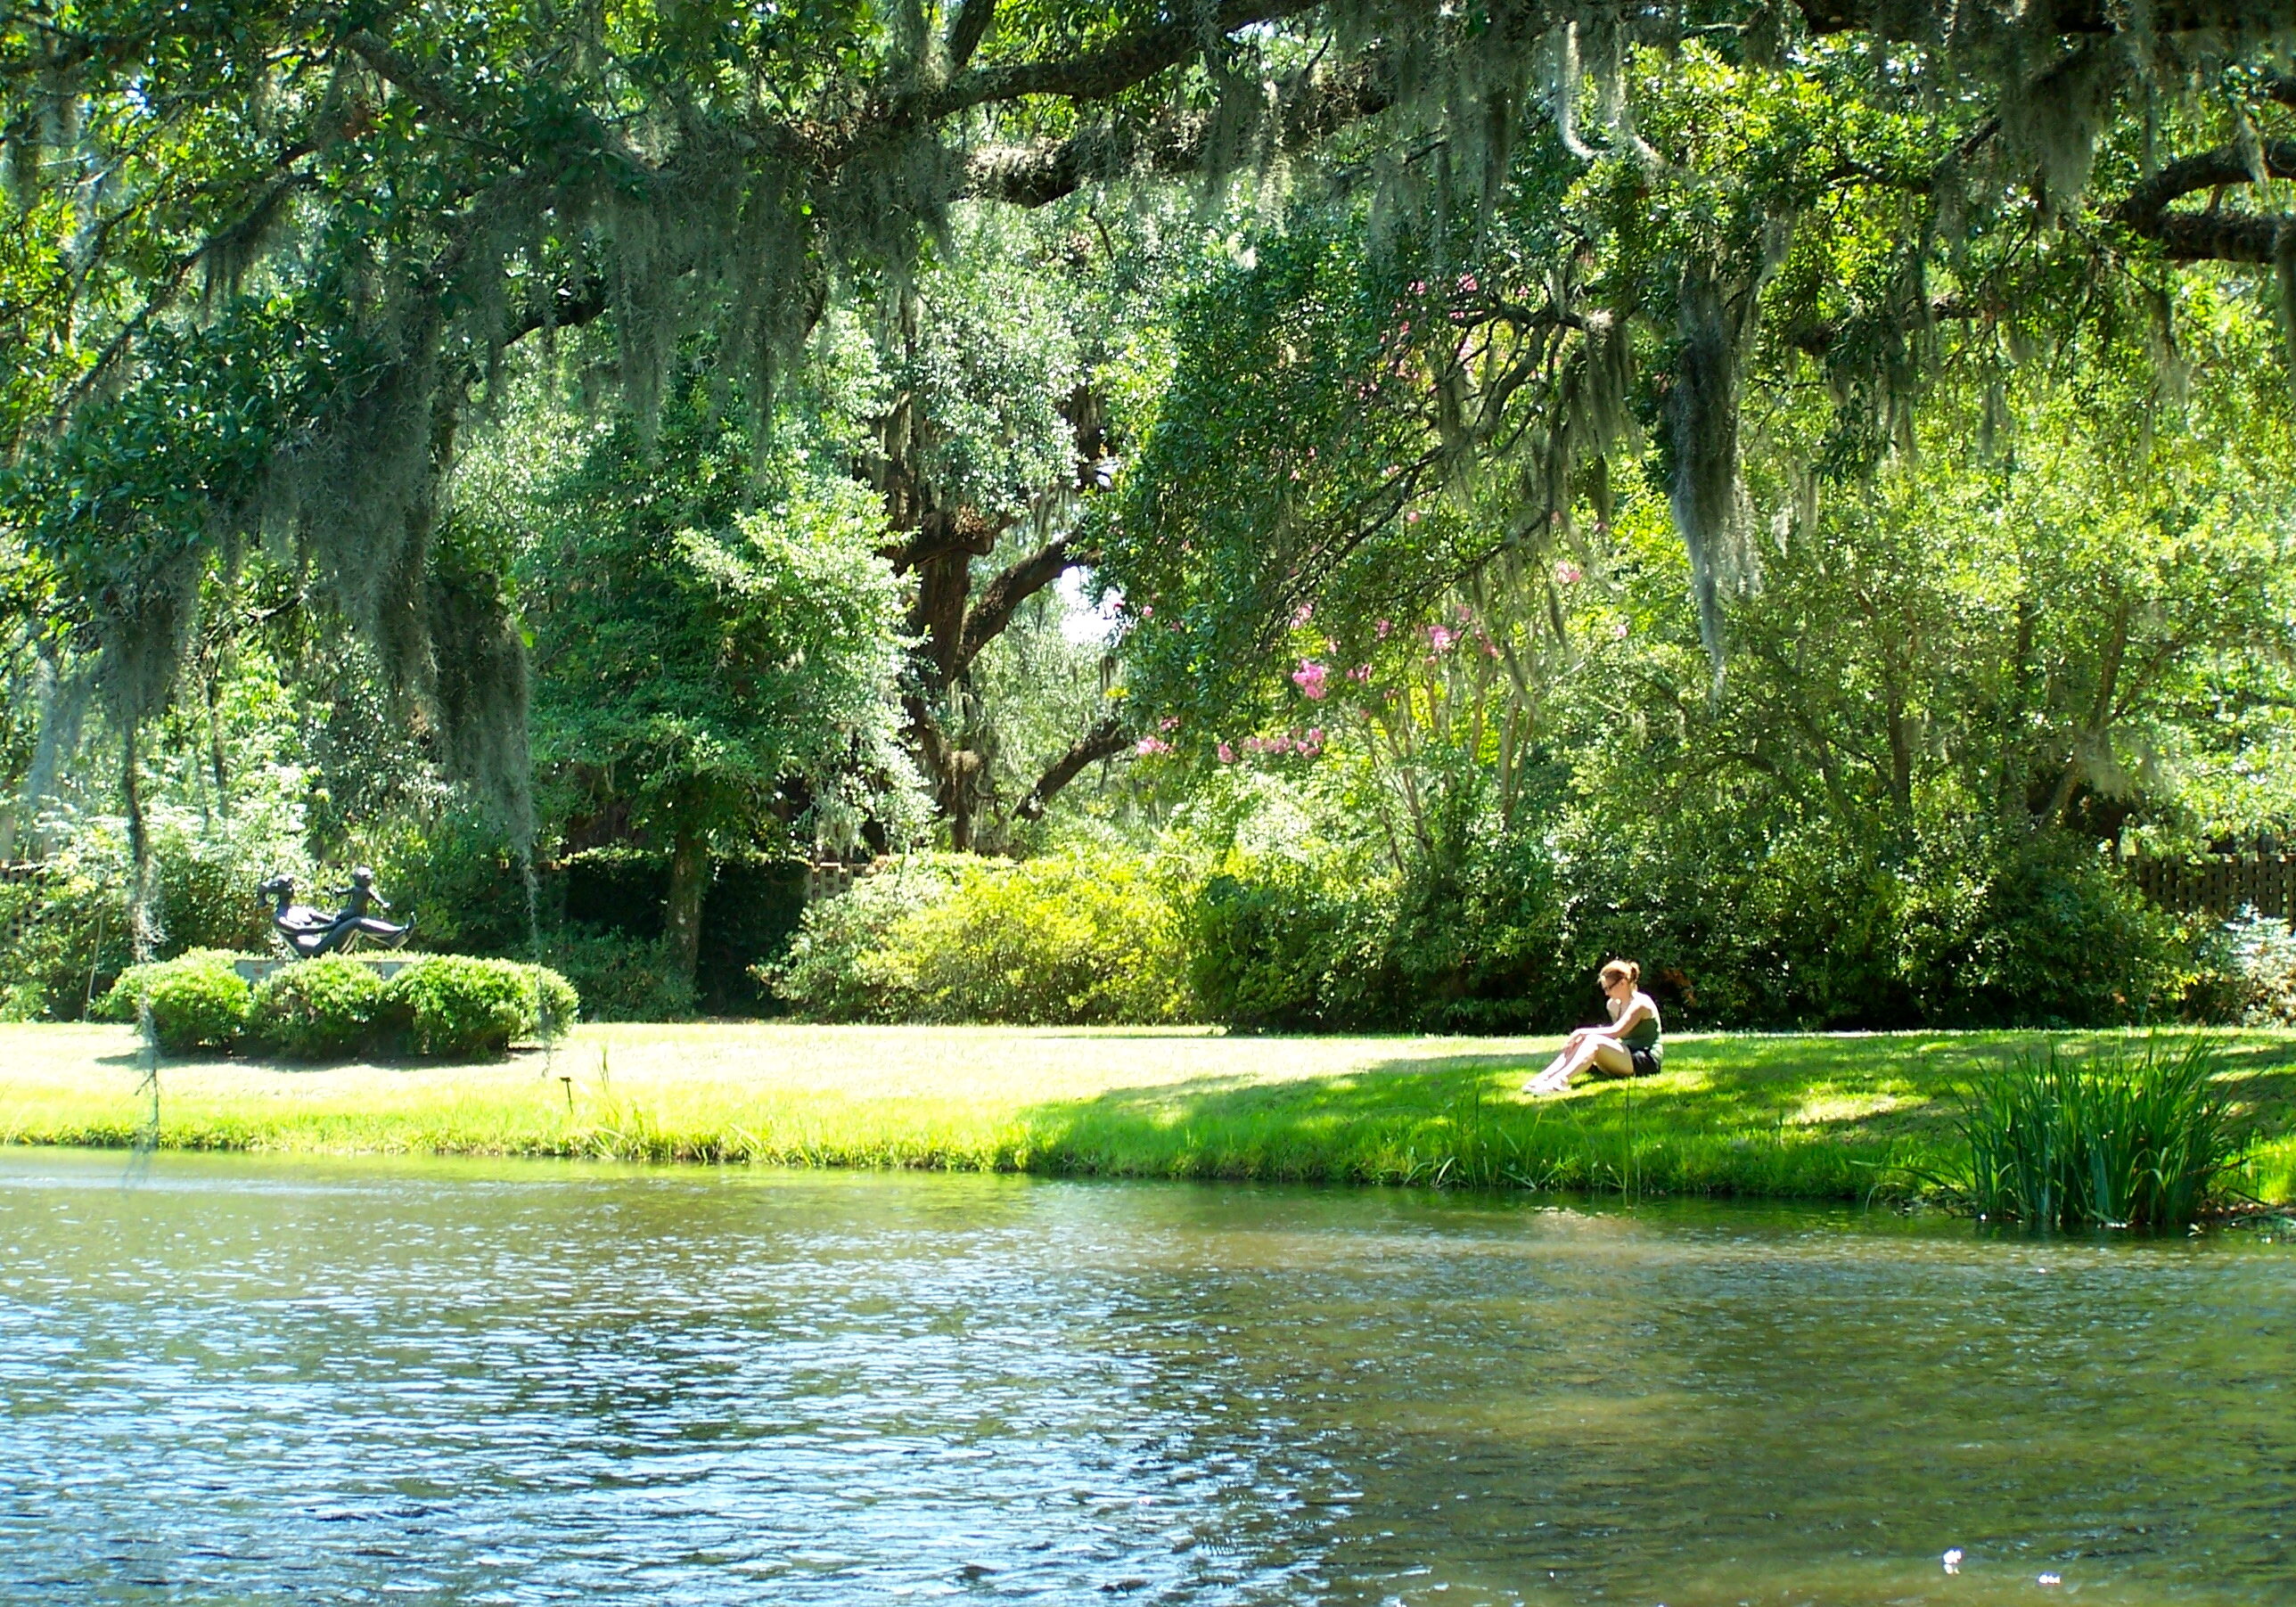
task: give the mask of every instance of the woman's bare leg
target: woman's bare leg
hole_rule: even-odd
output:
[[[1581,1028],[1570,1034],[1562,1048],[1540,1072],[1526,1081],[1524,1091],[1528,1093],[1550,1092],[1557,1078],[1567,1078],[1569,1066],[1575,1053],[1588,1036],[1587,1029]]]
[[[1574,1035],[1563,1052],[1526,1086],[1526,1091],[1538,1095],[1562,1092],[1567,1088],[1572,1077],[1582,1070],[1592,1069],[1611,1076],[1626,1077],[1633,1075],[1633,1061],[1627,1049],[1614,1040],[1587,1032]]]

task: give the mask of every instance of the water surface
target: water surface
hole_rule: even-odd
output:
[[[1611,1208],[1374,1193],[882,1176],[0,1151],[0,1599],[28,1602],[828,1603],[887,1596],[1191,1603],[2213,1603],[2296,1602],[2296,1252],[2251,1240],[2117,1245],[1980,1241],[1965,1226],[1844,1212],[1700,1205]]]

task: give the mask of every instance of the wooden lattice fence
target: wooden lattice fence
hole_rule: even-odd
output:
[[[2296,855],[2226,855],[2178,858],[2137,857],[2127,862],[2127,870],[2144,894],[2166,908],[2181,913],[2205,913],[2226,919],[2246,906],[2284,921],[2296,919]]]

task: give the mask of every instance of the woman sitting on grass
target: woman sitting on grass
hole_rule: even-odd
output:
[[[1543,1095],[1564,1092],[1576,1072],[1590,1068],[1605,1076],[1624,1077],[1652,1075],[1661,1070],[1660,1022],[1656,1003],[1638,988],[1640,967],[1636,962],[1613,958],[1602,968],[1599,979],[1611,1019],[1609,1025],[1574,1030],[1553,1062],[1524,1086],[1526,1094]]]

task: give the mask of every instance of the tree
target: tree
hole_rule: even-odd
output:
[[[578,462],[516,512],[537,517],[542,529],[519,556],[521,612],[535,630],[537,758],[570,797],[563,807],[616,818],[666,844],[671,859],[664,939],[676,975],[693,981],[714,840],[746,845],[765,835],[842,849],[857,844],[865,824],[913,830],[912,777],[898,743],[895,693],[902,662],[900,588],[878,553],[886,540],[882,503],[865,487],[817,456],[834,447],[839,418],[795,406],[793,386],[761,472],[748,433],[713,406],[712,365],[691,364],[656,433],[623,416],[589,439]]]
[[[2279,81],[2254,69],[2292,20],[2251,0],[2185,0],[2125,27],[2109,6],[1870,8],[1860,0],[1804,0],[1795,19],[1765,6],[1713,20],[1672,6],[1586,16],[1544,4],[1236,0],[1187,16],[1138,0],[1097,8],[973,0],[951,13],[837,0],[767,18],[731,1],[566,9],[134,3],[96,11],[41,0],[0,13],[0,122],[34,250],[12,268],[6,340],[34,352],[11,427],[53,435],[119,386],[137,384],[169,328],[235,318],[235,286],[319,285],[295,316],[332,354],[313,411],[268,421],[248,441],[251,471],[200,489],[173,516],[184,545],[269,521],[311,543],[386,660],[418,693],[429,646],[420,558],[466,401],[520,340],[603,317],[617,330],[621,383],[639,414],[650,413],[681,338],[713,332],[761,397],[845,275],[880,270],[903,281],[959,197],[1038,206],[1106,178],[1263,168],[1332,145],[1396,196],[1488,204],[1543,111],[1562,151],[1628,192],[1674,170],[1636,53],[1694,37],[1749,95],[1776,77],[1773,112],[1808,92],[1812,61],[1874,60],[1874,105],[1929,103],[1946,138],[1877,168],[1857,160],[1831,179],[1899,197],[1906,248],[1875,260],[1884,293],[1848,321],[1824,318],[1825,283],[1772,301],[1777,323],[1879,376],[1923,366],[1921,332],[1976,301],[1929,283],[1996,225],[2073,224],[2086,239],[2130,234],[2172,260],[2265,261],[2279,225],[2269,211],[2177,211],[2183,196],[2241,190],[2276,171]],[[1693,243],[1599,301],[1561,296],[1556,317],[1646,315],[1676,327],[1677,514],[1705,590],[1726,570],[1733,534],[1736,344],[1767,280],[1765,242],[1800,209],[1770,206],[1830,173],[1817,144],[1784,189],[1754,178],[1661,219]],[[2124,135],[2140,120],[2181,152],[2162,166],[2130,162]],[[2059,299],[2079,303],[2113,265],[2071,255]],[[114,618],[114,634],[165,645],[165,608]],[[105,542],[107,527],[78,515],[43,540]],[[2221,102],[2186,89],[2203,62],[2223,62]],[[1829,43],[1869,29],[1898,48]],[[2080,209],[2096,174],[2119,189]],[[285,475],[295,496],[250,495]]]
[[[2006,353],[2034,316],[2143,323],[2175,263],[2281,264],[2269,179],[2295,168],[2273,54],[2292,26],[2284,5],[2189,0],[2165,8],[1876,6],[1861,0],[1585,12],[1534,0],[1234,0],[1185,14],[1148,0],[1092,8],[971,0],[952,13],[834,0],[771,16],[734,3],[514,8],[33,2],[0,12],[0,122],[29,250],[0,264],[0,346],[26,357],[4,402],[29,471],[6,495],[11,521],[60,575],[59,606],[102,648],[105,687],[126,744],[175,690],[201,570],[260,532],[293,545],[456,767],[502,796],[523,786],[512,726],[526,690],[502,588],[435,571],[430,552],[465,417],[520,342],[596,322],[613,330],[623,398],[650,417],[685,339],[715,339],[763,419],[774,384],[842,284],[870,275],[903,286],[964,197],[1037,207],[1111,179],[1278,171],[1311,159],[1394,215],[1433,215],[1422,283],[1492,338],[1423,351],[1442,449],[1419,477],[1538,472],[1547,514],[1573,518],[1570,486],[1607,473],[1614,447],[1598,426],[1632,390],[1663,400],[1664,473],[1718,671],[1725,597],[1750,580],[1741,400],[1762,351],[1801,350],[1843,401],[1829,439],[1846,454],[1898,435],[1927,375],[1988,342]],[[1524,158],[1546,166],[1596,273],[1554,276],[1503,308],[1454,307],[1453,235],[1482,227]],[[1875,219],[1849,257],[1813,247],[1838,191]],[[185,417],[214,420],[222,446],[186,438]],[[1513,395],[1585,404],[1519,410]],[[1355,520],[1323,545],[1343,555]]]

